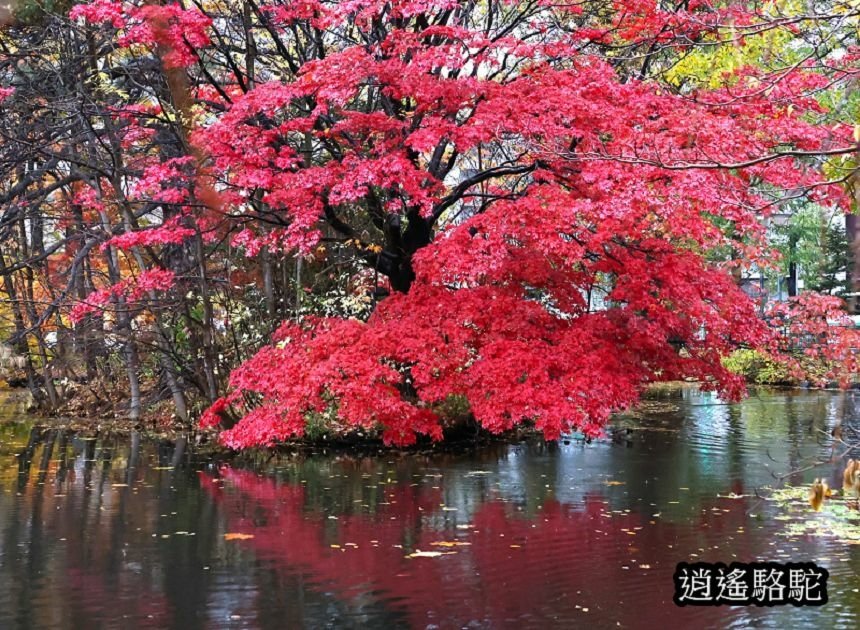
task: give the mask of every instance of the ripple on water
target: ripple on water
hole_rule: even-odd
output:
[[[137,443],[115,435],[94,440],[63,439],[54,432],[31,432],[28,426],[0,425],[0,591],[0,627],[381,627],[690,627],[857,627],[860,613],[858,548],[821,535],[787,539],[775,506],[755,498],[760,488],[775,482],[773,475],[830,451],[825,435],[838,419],[850,430],[860,429],[853,396],[830,393],[772,393],[729,407],[712,396],[688,392],[651,408],[621,443],[497,445],[468,454],[369,458],[275,458],[268,468],[201,469],[169,444]],[[731,561],[737,559],[818,560],[831,571],[831,603],[823,609],[677,608],[671,603],[674,566],[680,560]],[[808,473],[808,477],[835,475],[837,466]],[[254,537],[224,538],[230,532]]]

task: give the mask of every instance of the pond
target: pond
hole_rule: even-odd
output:
[[[496,444],[465,453],[385,453],[357,458],[340,453],[244,457],[224,466],[203,460],[190,445],[147,442],[136,435],[83,435],[35,426],[12,405],[0,408],[0,600],[0,628],[405,628],[690,627],[809,627],[856,628],[860,623],[860,547],[834,535],[789,534],[780,504],[760,498],[783,482],[796,485],[824,476],[838,487],[840,460],[795,474],[813,461],[844,455],[829,434],[842,421],[844,442],[860,441],[860,392],[761,392],[735,406],[693,389],[677,389],[650,400],[638,416],[618,419],[616,438],[591,442]],[[822,607],[675,607],[672,576],[678,561],[813,561],[829,570],[829,603]],[[812,523],[827,515],[808,511]]]

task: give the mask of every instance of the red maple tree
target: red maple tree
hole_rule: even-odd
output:
[[[307,255],[323,241],[345,249],[389,281],[392,292],[366,321],[318,318],[282,325],[273,341],[230,375],[231,391],[204,414],[202,425],[216,426],[229,406],[242,418],[221,437],[231,448],[268,445],[302,433],[310,414],[323,414],[355,427],[382,428],[386,443],[411,444],[419,434],[442,437],[438,407],[456,396],[482,426],[497,433],[527,420],[551,439],[574,429],[594,436],[613,412],[633,405],[647,382],[692,377],[734,399],[743,393],[743,382],[720,363],[735,347],[772,347],[775,337],[731,273],[740,264],[768,262],[763,222],[775,191],[800,190],[819,203],[842,203],[840,187],[823,184],[814,157],[855,151],[848,125],[821,124],[815,91],[850,75],[844,66],[857,51],[841,56],[843,68],[826,58],[774,72],[744,67],[722,89],[672,90],[649,71],[732,23],[736,29],[795,28],[797,23],[764,22],[741,3],[688,2],[671,11],[651,2],[560,3],[540,2],[461,3],[448,0],[305,1],[251,7],[267,32],[267,45],[281,59],[278,71],[196,86],[195,98],[209,109],[191,134],[197,164],[185,182],[170,164],[152,165],[140,186],[154,185],[169,204],[186,204],[202,223],[213,213],[232,222],[232,242],[253,254],[261,248]],[[73,10],[73,16],[117,30],[117,45],[160,48],[165,68],[206,67],[212,30],[220,28],[211,15],[173,5],[140,7],[102,0]],[[114,239],[119,247],[162,237],[155,233]]]

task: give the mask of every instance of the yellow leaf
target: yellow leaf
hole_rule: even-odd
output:
[[[243,540],[255,538],[253,534],[235,533],[224,533],[224,539],[228,541],[237,540]]]

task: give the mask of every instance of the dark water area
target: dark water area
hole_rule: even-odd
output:
[[[0,406],[0,628],[561,628],[751,628],[855,628],[860,626],[860,547],[830,536],[787,536],[776,504],[757,497],[781,482],[775,476],[842,453],[828,433],[842,421],[845,442],[860,441],[859,392],[764,392],[737,405],[724,404],[713,396],[685,389],[665,394],[648,404],[641,418],[619,420],[621,439],[581,443],[493,445],[469,453],[348,455],[259,455],[224,466],[206,462],[189,446],[146,442],[138,436],[84,436],[34,427],[12,407]],[[829,603],[822,608],[760,607],[677,608],[672,602],[675,563],[698,561],[813,561],[830,570]],[[801,484],[823,475],[835,484],[842,464],[834,462],[789,476],[786,483]]]

